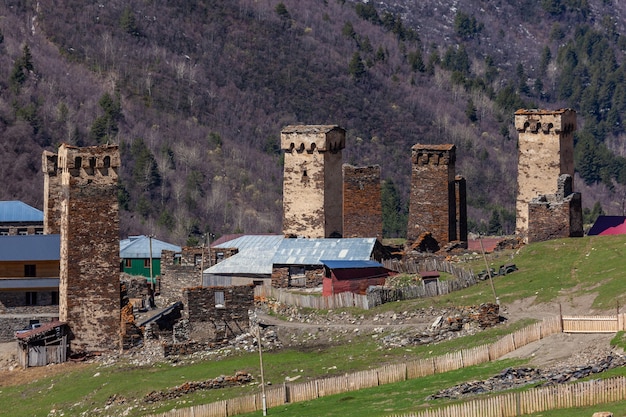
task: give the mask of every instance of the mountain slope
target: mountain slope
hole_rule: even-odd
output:
[[[459,1],[452,7],[436,2],[353,3],[333,0],[273,1],[158,1],[62,2],[54,6],[36,1],[18,0],[0,4],[2,40],[0,59],[0,129],[5,187],[1,199],[20,199],[41,208],[40,152],[64,142],[81,145],[109,142],[120,143],[122,154],[122,234],[152,233],[180,244],[197,241],[204,234],[281,232],[282,171],[278,137],[282,126],[294,123],[342,125],[348,132],[344,161],[356,165],[381,164],[383,179],[392,181],[400,197],[400,208],[406,208],[410,175],[410,147],[416,143],[455,143],[458,148],[457,172],[467,178],[472,228],[485,230],[489,217],[500,216],[503,231],[511,233],[514,219],[516,141],[511,119],[515,106],[532,105],[551,108],[572,105],[557,98],[550,87],[544,96],[518,90],[517,78],[538,79],[543,47],[549,44],[553,57],[572,31],[564,24],[600,21],[610,9],[603,1],[591,2],[586,17],[568,3],[563,14],[552,16],[535,3]],[[543,77],[545,86],[555,85],[560,67],[553,58]],[[592,182],[585,205],[592,206],[597,186]],[[561,40],[550,40],[556,24],[565,32]]]

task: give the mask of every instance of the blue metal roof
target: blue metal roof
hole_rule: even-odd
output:
[[[379,268],[384,267],[382,264],[376,261],[370,260],[360,261],[362,260],[348,261],[324,260],[319,261],[326,266],[331,269],[354,269],[375,268]]]
[[[150,239],[148,236],[141,235],[137,236],[132,236],[124,240],[120,241],[120,258],[125,259],[146,259],[150,258],[150,244],[152,247],[152,258],[156,258],[160,259],[162,250],[168,250],[177,252],[181,252],[181,248],[182,247],[158,240],[154,238]]]
[[[60,278],[23,278],[21,279],[0,279],[0,289],[5,290],[12,290],[19,289],[17,290],[32,289],[47,289],[58,290],[59,286]]]
[[[341,238],[339,239],[284,239],[273,258],[273,264],[286,265],[321,265],[321,259],[330,260],[370,260],[376,242],[376,238]]]
[[[0,261],[35,261],[60,260],[60,235],[19,235],[15,236],[0,236]]]
[[[0,223],[7,223],[30,222],[43,222],[44,212],[19,201],[0,201]]]

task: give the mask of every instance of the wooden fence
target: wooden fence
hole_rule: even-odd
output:
[[[355,307],[368,310],[370,307],[367,296],[346,292],[336,294],[329,296],[305,295],[297,294],[281,289],[268,286],[255,286],[254,298],[273,298],[284,304],[305,308],[322,309],[332,309],[348,307]]]
[[[414,261],[402,262],[395,260],[384,260],[383,264],[386,268],[405,273],[416,273],[420,271],[435,270],[448,273],[456,278],[425,285],[421,284],[402,288],[385,288],[381,286],[374,286],[369,288],[366,295],[355,294],[348,292],[341,293],[330,296],[322,296],[297,294],[281,289],[265,286],[256,286],[255,291],[255,298],[273,298],[282,303],[298,307],[318,309],[332,309],[350,307],[356,307],[366,310],[385,303],[411,299],[430,297],[448,294],[468,287],[475,284],[480,280],[471,272],[458,267],[452,263],[435,258],[431,258],[418,263]]]
[[[401,415],[393,415],[396,417],[511,417],[565,408],[583,407],[610,402],[626,400],[626,378],[620,377],[611,379],[590,381],[571,384],[539,388],[521,392],[504,394],[491,397],[473,400],[436,409],[432,409]]]
[[[495,360],[529,343],[562,331],[560,317],[548,318],[512,333],[489,345],[483,345],[436,357],[416,360],[405,363],[386,365],[376,369],[357,372],[334,377],[292,384],[285,384],[281,387],[266,390],[266,401],[268,408],[290,403],[306,401],[330,395],[383,385],[450,371]],[[151,417],[227,417],[246,412],[260,411],[263,403],[259,394],[222,401],[217,403],[170,411]]]
[[[605,316],[562,316],[563,326],[563,332],[568,333],[613,333],[625,330],[626,314],[622,313],[620,314]]]

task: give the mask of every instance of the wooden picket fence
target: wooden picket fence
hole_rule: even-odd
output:
[[[322,379],[298,383],[292,383],[266,390],[266,403],[269,408],[291,403],[306,401],[326,396],[427,376],[459,369],[495,360],[525,345],[562,331],[561,317],[556,316],[528,326],[504,337],[492,344],[479,346],[436,357],[416,360],[405,363],[386,365],[376,369],[363,371]],[[226,400],[215,403],[166,412],[151,417],[226,417],[248,412],[258,411],[262,409],[262,399],[260,393]]]
[[[512,417],[565,408],[586,407],[604,403],[626,400],[626,377],[618,377],[604,380],[596,380],[564,385],[539,388],[521,392],[504,394],[473,400],[436,409],[431,409],[405,414],[397,414],[392,417]]]
[[[626,314],[622,313],[620,314],[605,316],[562,316],[563,326],[563,331],[567,333],[614,333],[618,331],[626,330],[624,323],[626,322]]]
[[[256,286],[254,295],[255,299],[265,299],[272,298],[284,304],[303,308],[324,309],[322,310],[350,307],[355,307],[368,310],[370,307],[367,296],[346,292],[336,294],[329,296],[322,296],[297,294],[278,288],[267,286]]]
[[[483,345],[436,357],[416,360],[405,363],[386,365],[376,369],[368,370],[322,379],[298,383],[292,383],[266,390],[266,405],[271,408],[286,404],[311,400],[330,395],[348,392],[455,370],[495,360],[528,344],[557,333],[566,332],[592,333],[625,330],[626,314],[620,314],[613,316],[558,316],[547,318],[503,337],[495,343]],[[475,400],[436,409],[430,409],[395,417],[500,417],[517,416],[561,408],[587,406],[626,399],[626,378],[618,378],[536,389],[522,392],[505,394]],[[262,400],[261,393],[162,413],[150,417],[226,417],[262,410]]]
[[[400,288],[385,288],[381,286],[374,286],[369,288],[366,295],[361,295],[348,292],[327,296],[297,294],[286,290],[267,286],[255,286],[255,298],[260,299],[273,298],[282,303],[304,308],[323,309],[333,309],[351,307],[355,307],[367,310],[385,303],[411,299],[431,297],[448,294],[468,287],[475,284],[479,281],[473,272],[460,268],[452,263],[436,258],[431,258],[418,262],[414,261],[402,262],[395,260],[386,260],[382,262],[385,267],[398,272],[413,273],[429,270],[435,270],[448,273],[456,278],[425,285],[421,283],[417,285]]]

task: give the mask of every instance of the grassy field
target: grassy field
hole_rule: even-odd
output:
[[[0,388],[0,416],[115,416],[125,412],[130,417],[248,394],[259,390],[258,385],[197,393],[157,405],[145,404],[142,399],[148,393],[173,387],[187,381],[200,381],[241,371],[250,372],[259,380],[258,354],[242,354],[221,360],[175,363],[165,362],[150,366],[139,366],[119,364],[108,366],[93,364],[24,385]],[[554,302],[559,295],[572,299],[582,295],[597,294],[593,307],[610,311],[626,302],[622,281],[625,277],[623,265],[626,252],[626,235],[559,240],[529,245],[517,251],[497,254],[489,259],[491,267],[513,261],[520,269],[512,274],[494,279],[495,289],[501,301],[506,304],[519,298],[536,297],[536,302]],[[380,349],[371,336],[351,336],[335,345],[312,345],[304,349],[265,353],[264,358],[266,380],[279,385],[287,377],[302,376],[299,381],[377,367],[385,363],[393,363],[442,354],[460,349],[492,342],[529,322],[517,322],[497,327],[474,336],[448,341],[434,345],[393,349]],[[494,363],[429,377],[277,408],[270,415],[354,416],[359,415],[377,416],[414,411],[428,405],[425,400],[428,393],[464,381],[488,377],[507,367],[522,362],[500,361]],[[494,301],[491,288],[486,281],[471,288],[434,299],[391,303],[367,312],[360,311],[354,313],[371,315],[390,310],[403,311],[434,305],[468,305]],[[477,270],[484,269],[484,260],[468,264]],[[563,411],[567,416],[592,415],[589,411],[584,414]],[[439,400],[429,405],[444,404]],[[562,415],[550,412],[550,416]],[[613,374],[626,371],[616,370]]]

